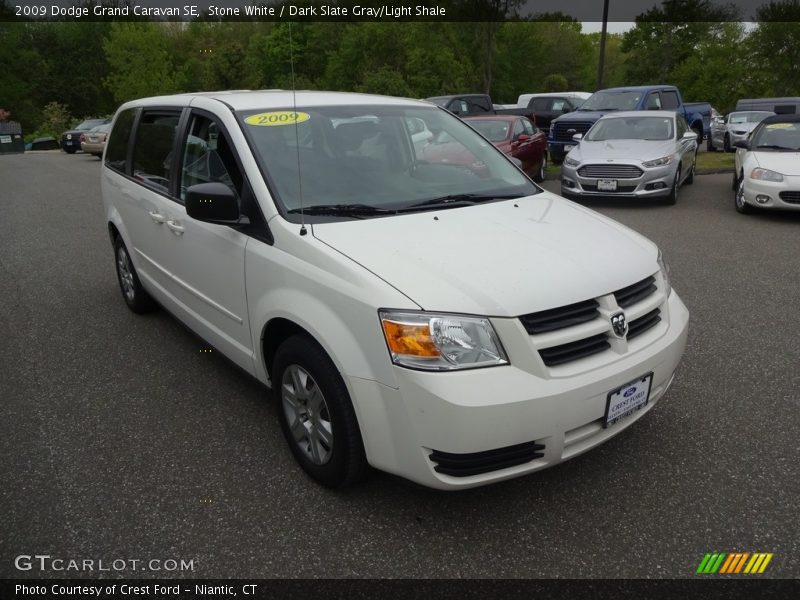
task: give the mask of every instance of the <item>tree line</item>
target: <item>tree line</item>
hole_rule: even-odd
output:
[[[0,106],[21,122],[28,137],[57,133],[79,118],[112,114],[120,103],[137,97],[204,90],[292,88],[292,65],[296,89],[356,91],[419,98],[461,92],[489,92],[497,103],[514,103],[520,93],[596,89],[599,33],[584,33],[580,24],[571,20],[549,21],[380,23],[278,22],[0,22]],[[723,112],[731,110],[739,97],[800,95],[800,5],[797,0],[780,0],[760,9],[755,23],[740,24],[705,0],[671,0],[641,16],[628,32],[607,36],[604,87],[661,83],[677,84],[688,101],[707,101]]]

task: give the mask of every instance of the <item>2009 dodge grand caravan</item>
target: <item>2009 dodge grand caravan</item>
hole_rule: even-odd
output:
[[[688,311],[672,289],[657,246],[633,231],[537,187],[494,146],[449,112],[425,102],[354,94],[272,91],[195,94],[152,98],[126,103],[116,114],[104,157],[102,189],[119,282],[125,302],[137,313],[161,304],[226,356],[273,389],[282,407],[282,429],[295,457],[310,476],[330,487],[355,481],[370,465],[438,489],[461,489],[506,479],[560,463],[608,439],[642,417],[667,390],[686,344]]]

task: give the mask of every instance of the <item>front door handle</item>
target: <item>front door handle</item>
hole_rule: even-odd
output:
[[[184,233],[184,228],[178,221],[170,219],[166,221],[167,227],[174,233],[179,236]]]
[[[149,214],[151,218],[155,223],[162,224],[165,222],[166,218],[156,210],[150,210]]]

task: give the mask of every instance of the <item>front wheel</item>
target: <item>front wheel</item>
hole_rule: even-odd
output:
[[[680,183],[681,165],[678,165],[673,182],[673,184],[669,194],[665,199],[665,204],[670,205],[675,205],[677,202]]]
[[[742,177],[739,182],[734,196],[735,202],[735,207],[737,211],[742,214],[748,214],[752,213],[754,209],[751,205],[747,203],[745,199],[744,186],[744,178]]]
[[[712,137],[710,134],[709,136],[706,143],[706,147],[707,151],[712,152],[716,151],[716,147],[714,146]]]
[[[723,143],[723,147],[725,152],[732,152],[733,150],[732,146],[730,144],[730,138],[728,134],[726,133],[724,137]]]
[[[155,302],[149,294],[143,288],[139,279],[132,261],[125,245],[121,238],[117,236],[114,243],[116,270],[119,284],[125,301],[128,306],[133,312],[141,314],[154,310],[157,306]]]
[[[338,488],[351,484],[363,477],[368,469],[359,427],[347,389],[337,369],[325,351],[314,340],[302,335],[296,335],[285,341],[277,350],[272,371],[273,386],[281,404],[281,425],[284,436],[296,460],[309,476],[327,487]]]
[[[547,161],[547,154],[544,152],[538,174],[534,177],[534,181],[538,183],[544,182],[546,177]]]

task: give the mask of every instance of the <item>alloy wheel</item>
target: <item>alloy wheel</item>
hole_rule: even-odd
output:
[[[330,460],[333,448],[334,439],[330,411],[321,390],[312,376],[303,367],[293,364],[284,370],[281,388],[281,395],[284,413],[295,444],[314,465],[323,465]]]

